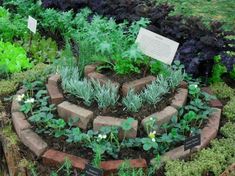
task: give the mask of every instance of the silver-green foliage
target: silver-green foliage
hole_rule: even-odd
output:
[[[91,82],[86,79],[82,80],[80,80],[79,71],[76,67],[72,68],[70,67],[66,67],[61,69],[60,73],[62,80],[62,86],[65,91],[79,98],[83,99],[85,104],[88,106],[90,106],[94,99],[94,89]]]
[[[178,86],[184,79],[186,75],[185,76],[185,72],[181,69],[177,69],[179,70],[172,69],[170,72],[169,78],[168,82],[169,81],[170,88],[174,88]]]
[[[97,101],[99,109],[106,109],[106,108],[115,106],[119,98],[118,91],[118,86],[110,82],[107,83],[102,85],[100,82],[96,81],[93,80],[93,82],[95,90],[95,100]]]
[[[148,103],[148,104],[155,105],[161,100],[163,95],[169,92],[170,88],[170,87],[166,79],[161,75],[157,78],[157,80],[153,82],[149,85],[147,85],[147,88],[141,93],[141,97],[142,95],[144,101]]]
[[[131,89],[128,93],[126,97],[123,98],[122,102],[124,106],[125,106],[128,111],[133,112],[138,112],[139,108],[140,109],[142,105],[143,100],[142,102],[142,97],[139,95],[135,93],[133,89]]]

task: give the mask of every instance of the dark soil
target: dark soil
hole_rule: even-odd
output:
[[[235,80],[231,78],[229,74],[225,74],[223,77],[224,82],[229,86],[234,89],[235,89]]]

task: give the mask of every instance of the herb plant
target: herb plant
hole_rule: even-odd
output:
[[[127,95],[127,96],[123,98],[122,102],[126,109],[131,112],[138,112],[142,105],[142,98],[141,96],[136,94],[134,91],[135,90],[130,90]]]

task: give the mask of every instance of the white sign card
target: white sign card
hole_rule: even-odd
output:
[[[146,55],[153,58],[163,62],[167,64],[171,65],[179,45],[180,44],[176,42],[165,37],[150,31],[144,28],[141,28],[137,37],[136,42],[137,43],[140,50]]]
[[[28,18],[28,29],[34,33],[35,34],[36,33],[37,25],[37,20],[30,16]]]

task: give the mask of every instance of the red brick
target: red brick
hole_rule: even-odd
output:
[[[177,90],[177,92],[174,97],[172,101],[171,106],[172,106],[177,109],[178,109],[186,104],[187,101],[188,91],[189,90],[180,88]]]
[[[122,93],[124,96],[127,95],[129,90],[132,89],[136,91],[137,92],[139,92],[145,88],[147,84],[149,84],[156,80],[156,77],[152,76],[148,76],[134,81],[128,82],[123,84],[122,89]]]
[[[147,123],[150,119],[151,118],[155,119],[156,120],[156,124],[159,126],[170,121],[173,116],[178,114],[178,112],[175,108],[171,106],[167,106],[166,108],[161,111],[155,113],[147,117],[142,120],[141,124],[145,127],[146,121]]]
[[[188,89],[188,83],[184,81],[181,82],[179,87],[184,89]]]
[[[210,104],[211,107],[222,109],[223,108],[223,104],[217,99],[213,100],[211,100],[209,104]]]
[[[213,94],[212,90],[208,87],[202,87],[201,89],[202,91],[207,93],[208,94],[213,95]]]
[[[168,159],[174,160],[178,159],[182,159],[188,156],[189,156],[190,152],[190,150],[188,150],[184,151],[184,145],[183,145],[181,146],[180,146],[176,148],[174,148],[174,149],[167,152],[162,156],[163,160]]]
[[[48,78],[48,84],[51,85],[57,86],[58,83],[60,79],[60,75],[59,74],[55,74],[51,76]]]
[[[28,129],[32,127],[31,126],[26,119],[24,114],[20,112],[13,112],[12,115],[13,124],[16,132],[19,137],[21,137],[21,134],[22,130]]]
[[[106,83],[111,82],[119,88],[120,86],[121,85],[117,82],[115,82],[111,80],[106,76],[100,73],[96,72],[93,72],[89,73],[87,77],[91,79],[93,79],[100,82],[102,85],[104,84],[108,84]]]
[[[215,128],[217,131],[219,129],[221,114],[221,110],[222,109],[214,108],[215,112],[213,112],[213,113],[210,117],[208,121],[208,122],[207,126],[213,128]]]
[[[201,145],[197,146],[196,146],[194,150],[202,150],[200,149],[204,148],[209,145],[210,141],[216,137],[217,136],[217,132],[218,132],[216,128],[208,127],[204,127],[201,133]]]
[[[84,75],[87,76],[88,76],[89,73],[95,72],[97,67],[99,64],[93,64],[89,65],[86,65],[84,69]]]
[[[57,105],[62,102],[63,102],[63,100],[64,98],[62,93],[60,92],[58,87],[53,85],[47,84],[46,86],[48,93],[50,97],[50,102],[53,104]]]
[[[28,129],[21,131],[21,133],[20,138],[22,143],[30,149],[33,153],[39,157],[40,156],[46,151],[47,147],[47,143],[41,139],[41,137],[39,136],[34,132],[30,129]]]
[[[14,112],[20,112],[20,104],[16,99],[18,95],[14,95],[13,98],[12,103],[11,110],[12,114]]]
[[[58,166],[64,163],[64,162],[66,158],[70,160],[73,167],[78,169],[83,170],[85,168],[85,164],[89,163],[88,162],[88,160],[72,155],[66,153],[51,149],[49,149],[44,153],[42,157],[43,163],[44,165],[51,166]]]
[[[105,175],[109,175],[114,172],[118,171],[118,169],[121,165],[121,164],[125,162],[124,160],[115,160],[111,161],[105,161],[101,162],[100,166],[104,171]],[[147,163],[145,159],[131,159],[133,160],[129,160],[130,168],[143,168],[143,169],[147,168]]]
[[[93,119],[93,112],[78,106],[70,103],[66,101],[64,101],[64,102],[58,105],[57,108],[58,113],[60,117],[61,117],[67,121],[70,118],[78,117],[79,118],[78,125],[77,123],[78,127],[79,127],[83,129],[87,129],[87,126],[89,122]]]
[[[114,126],[119,127],[120,131],[119,133],[119,137],[122,139],[124,136],[124,131],[121,129],[121,125],[125,119],[115,118],[116,117],[102,116],[98,116],[94,119],[93,124],[93,129],[94,131],[98,131],[100,129],[105,126]],[[137,136],[138,122],[136,119],[132,124],[132,128],[128,131],[127,130],[125,138],[135,138]]]

